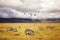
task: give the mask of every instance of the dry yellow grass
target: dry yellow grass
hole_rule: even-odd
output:
[[[0,23],[0,40],[60,40],[60,23]],[[28,29],[30,31],[25,31]]]

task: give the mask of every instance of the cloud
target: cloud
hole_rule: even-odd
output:
[[[29,19],[29,14],[28,13],[24,13],[11,8],[3,7],[4,8],[0,8],[0,17],[3,18],[27,18],[28,17]],[[26,15],[25,16],[25,14],[26,14]]]
[[[60,11],[58,12],[54,12],[50,13],[50,11],[55,11],[60,10],[60,4],[59,0],[51,0],[53,1],[49,0],[0,0],[0,18],[27,18],[36,19],[40,19],[53,18],[60,18]]]
[[[0,8],[0,18],[25,18],[36,19],[40,19],[53,18],[60,18],[60,12],[54,13],[47,13],[49,12],[45,13],[37,13],[39,12],[35,13],[30,13],[26,12],[26,13],[19,11],[16,10],[11,8],[3,7],[4,8]]]
[[[48,11],[56,9],[60,9],[60,0],[0,0],[0,6],[4,6],[13,8],[17,9],[16,8],[20,10],[21,9],[28,10],[31,11],[29,10],[38,11]]]

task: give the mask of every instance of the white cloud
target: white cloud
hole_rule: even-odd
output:
[[[28,13],[26,13],[19,11],[16,10],[11,8],[3,7],[5,8],[0,8],[0,17],[3,18],[27,18],[36,19],[40,19],[53,18],[60,18],[60,12],[58,13],[33,13],[31,14],[27,12]]]
[[[60,9],[60,0],[0,0],[0,6],[6,6],[14,8],[23,9],[33,10],[38,11],[47,11],[56,9]]]
[[[44,20],[45,18],[60,18],[60,12],[59,13],[48,13],[48,11],[51,11],[51,10],[60,10],[60,0],[0,0],[0,17],[2,17],[2,18],[11,18],[14,17],[14,18],[31,18],[31,19],[40,19],[43,18]],[[33,12],[33,11],[40,11],[41,12],[42,11],[42,13],[39,13],[39,12]],[[44,12],[47,11],[47,13]],[[24,11],[26,11],[25,13]],[[16,9],[18,9],[16,10]],[[30,11],[28,12],[28,11]],[[30,14],[30,13],[32,13]],[[19,11],[18,10],[19,10]],[[31,12],[32,11],[32,12]],[[30,13],[29,12],[30,12]],[[32,14],[32,15],[31,15]]]

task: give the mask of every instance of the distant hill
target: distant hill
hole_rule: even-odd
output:
[[[24,23],[31,22],[60,22],[60,18],[52,18],[46,19],[42,19],[38,20],[40,19],[36,19],[32,20],[34,19],[22,18],[0,18],[0,23],[20,23],[24,22],[22,23],[26,22]]]

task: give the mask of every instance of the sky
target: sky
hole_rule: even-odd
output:
[[[0,18],[27,18],[36,19],[40,19],[53,18],[60,18],[60,1],[58,0],[0,0]]]

